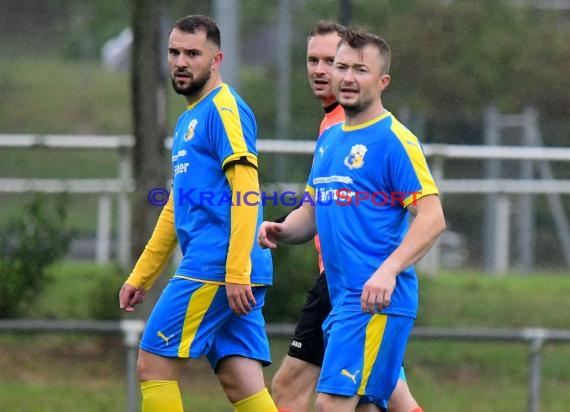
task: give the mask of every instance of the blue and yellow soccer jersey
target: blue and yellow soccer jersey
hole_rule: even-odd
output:
[[[247,164],[257,168],[256,134],[257,130],[256,121],[251,110],[235,91],[226,84],[222,84],[192,105],[179,118],[175,129],[172,150],[174,211],[176,232],[183,256],[175,275],[211,282],[224,282],[226,278],[226,261],[230,239],[232,192],[224,170],[233,163]],[[254,240],[249,263],[251,284],[272,284],[272,265],[270,251],[261,249]],[[259,204],[257,216],[257,228],[262,220],[262,208]],[[259,198],[251,196],[248,204],[252,204]]]
[[[378,117],[361,125],[349,127],[343,124],[335,125],[324,131],[317,143],[312,169],[307,183],[309,191],[313,193],[316,204],[316,220],[334,313],[340,309],[361,311],[360,300],[363,285],[388,256],[399,246],[408,229],[408,212],[406,208],[423,196],[438,193],[418,139],[389,113],[385,112]],[[418,284],[413,266],[398,274],[396,286],[390,304],[382,313],[416,317],[418,301]]]

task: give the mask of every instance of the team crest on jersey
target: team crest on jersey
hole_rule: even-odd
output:
[[[197,125],[198,121],[197,119],[194,119],[190,121],[189,125],[184,137],[184,141],[189,141],[194,137],[195,129]]]
[[[351,150],[348,156],[344,160],[344,164],[350,169],[354,169],[361,168],[364,163],[364,158],[365,154],[368,150],[365,145],[360,144],[352,146]]]

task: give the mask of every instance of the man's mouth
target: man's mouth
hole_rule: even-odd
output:
[[[343,87],[341,88],[340,89],[340,93],[344,95],[354,95],[358,93],[358,89],[355,88]]]
[[[191,78],[191,75],[189,73],[185,72],[175,72],[174,77],[178,79],[186,79]]]

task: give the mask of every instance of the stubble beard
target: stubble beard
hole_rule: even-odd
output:
[[[356,102],[348,104],[344,104],[341,102],[339,102],[340,104],[343,108],[345,112],[345,114],[349,116],[349,117],[353,117],[359,114],[364,111],[366,107],[362,102],[356,101]]]
[[[346,114],[350,117],[354,117],[366,111],[374,104],[373,99],[366,96],[360,96],[357,100],[350,103],[343,104],[340,100],[339,103],[343,108]]]
[[[196,77],[192,77],[191,81],[189,85],[185,87],[180,87],[176,84],[176,80],[172,76],[171,79],[172,85],[175,92],[186,97],[194,95],[199,93],[204,87],[206,83],[210,80],[211,74],[209,70]]]

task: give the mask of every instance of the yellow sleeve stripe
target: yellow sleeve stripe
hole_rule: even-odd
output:
[[[420,193],[409,195],[404,201],[404,206],[409,206],[415,200],[427,195],[438,194],[438,190],[430,171],[426,160],[417,137],[404,127],[400,122],[393,117],[392,130],[400,141],[410,160],[422,188]]]
[[[308,192],[311,196],[314,200],[315,198],[315,192],[316,194],[314,187],[310,186],[311,185],[306,185],[305,190],[305,192]]]
[[[403,202],[404,207],[407,207],[411,205],[415,206],[418,199],[428,195],[438,195],[438,192],[436,187],[436,190],[431,192],[423,190],[419,192],[414,193],[404,199]]]
[[[218,110],[228,137],[231,146],[234,153],[247,153],[248,149],[243,134],[240,116],[235,98],[231,93],[228,86],[224,84],[221,91],[214,97],[213,101]]]

